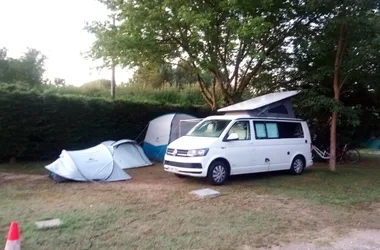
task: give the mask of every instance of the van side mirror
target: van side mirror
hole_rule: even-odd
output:
[[[228,136],[227,141],[234,141],[239,140],[239,137],[237,133],[232,133]]]

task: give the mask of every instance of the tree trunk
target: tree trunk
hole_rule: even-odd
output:
[[[341,84],[340,75],[340,70],[342,62],[344,51],[346,35],[345,30],[345,24],[343,23],[339,26],[339,31],[337,47],[334,66],[334,78],[333,83],[334,95],[334,99],[338,104],[340,97]],[[329,167],[331,171],[336,171],[336,138],[338,113],[335,106],[332,115],[331,125],[330,132],[330,152]]]
[[[115,65],[114,58],[112,58],[112,71],[111,88],[111,97],[113,101],[115,98],[116,81],[115,80]],[[113,15],[112,18],[113,22],[113,26],[112,26],[114,29],[115,25],[115,15]]]
[[[220,80],[219,79],[218,83],[220,87],[221,92],[223,100],[223,102],[224,106],[228,106],[234,104],[234,101],[232,96],[229,92],[226,86],[230,85],[229,84],[229,83],[224,82]]]
[[[115,98],[116,80],[115,82],[115,65],[112,59],[112,73],[111,88],[111,97],[113,101]]]
[[[331,171],[335,171],[336,169],[336,132],[337,118],[338,114],[335,110],[332,114],[331,128],[330,131],[330,153],[329,164],[329,168]]]
[[[336,137],[338,113],[337,111],[333,111],[332,114],[331,122],[330,137],[330,152],[329,167],[331,171],[335,171],[336,169]],[[338,72],[334,72],[334,101],[339,102],[340,95],[339,80],[339,76]]]
[[[207,103],[213,111],[217,109],[218,108],[217,106],[215,94],[215,87],[216,86],[212,86],[212,92],[210,92],[208,88],[205,85],[202,78],[201,78],[199,74],[198,75],[198,84],[200,88],[201,94]],[[212,84],[214,85],[214,83]]]

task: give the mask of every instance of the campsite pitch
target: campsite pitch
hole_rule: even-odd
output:
[[[13,166],[0,165],[0,246],[5,245],[5,237],[10,221],[18,219],[21,229],[23,249],[198,249],[266,249],[271,246],[287,249],[305,249],[299,246],[312,246],[316,249],[345,243],[350,232],[360,232],[360,236],[369,229],[376,234],[380,228],[380,168],[376,167],[380,159],[364,161],[359,165],[347,166],[339,165],[336,173],[329,172],[326,165],[319,165],[300,176],[294,176],[283,173],[274,173],[235,177],[224,186],[210,187],[204,180],[189,178],[179,179],[172,175],[163,171],[162,166],[157,165],[127,171],[134,179],[123,182],[101,184],[97,183],[73,183],[55,184],[37,169],[26,173],[16,173]],[[212,199],[199,199],[190,194],[191,190],[210,188],[219,191],[222,195]],[[56,228],[37,230],[35,221],[51,220],[59,217],[63,224]],[[355,249],[348,246],[344,249]]]

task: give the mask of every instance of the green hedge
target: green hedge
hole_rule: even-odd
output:
[[[148,103],[138,103],[123,101],[110,101],[99,98],[88,98],[69,96],[46,95],[34,92],[0,91],[0,161],[8,160],[12,157],[28,160],[36,160],[53,159],[58,157],[62,149],[75,150],[86,148],[93,146],[105,140],[134,139],[144,130],[150,120],[165,113],[180,112],[191,114],[200,117],[208,116],[209,112],[207,108],[193,107],[182,107],[170,105],[160,105]],[[138,139],[143,140],[143,135]]]

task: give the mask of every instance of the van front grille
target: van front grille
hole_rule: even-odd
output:
[[[177,154],[176,152],[175,156],[179,156],[186,157],[188,152],[188,150],[177,149]],[[169,148],[168,147],[167,154],[170,155],[174,155],[174,153],[175,149]]]
[[[169,161],[164,161],[164,165],[169,165],[175,167],[185,168],[189,168],[202,169],[202,165],[199,163],[185,163]]]

